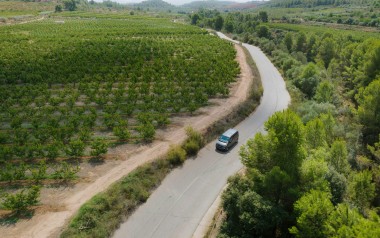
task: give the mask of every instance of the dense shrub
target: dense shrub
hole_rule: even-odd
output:
[[[171,146],[168,153],[167,158],[171,164],[175,165],[179,165],[183,163],[186,159],[186,151],[180,146]]]

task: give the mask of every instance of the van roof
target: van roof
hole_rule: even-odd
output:
[[[229,129],[222,134],[225,136],[230,137],[238,131],[235,129],[229,128],[231,129]]]

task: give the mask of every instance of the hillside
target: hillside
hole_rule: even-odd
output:
[[[137,4],[133,4],[134,7],[143,10],[158,11],[166,11],[170,10],[172,11],[177,9],[177,7],[166,2],[162,0],[147,0]]]
[[[264,3],[260,1],[252,1],[244,3],[240,3],[233,1],[221,1],[209,0],[207,1],[194,1],[190,3],[182,5],[181,8],[195,11],[201,9],[209,9],[213,10],[215,9],[221,11],[230,11],[245,10],[257,8],[257,6],[261,5]]]
[[[288,8],[297,7],[309,7],[307,8],[318,6],[328,6],[326,5],[339,6],[357,5],[364,6],[380,6],[380,1],[378,0],[359,0],[361,1],[355,0],[271,0],[270,3],[272,6],[279,7],[284,7]]]

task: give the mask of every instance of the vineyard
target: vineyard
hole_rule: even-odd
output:
[[[234,49],[230,45],[205,31],[195,27],[174,23],[166,19],[134,17],[130,16],[123,19],[82,19],[65,18],[59,21],[53,18],[48,20],[26,24],[0,27],[0,161],[2,169],[0,175],[0,184],[7,182],[27,181],[38,182],[42,180],[63,179],[71,179],[79,169],[78,165],[66,159],[97,157],[106,153],[108,147],[120,143],[139,143],[152,141],[155,137],[155,130],[169,124],[171,116],[192,113],[201,107],[207,105],[210,98],[223,97],[229,94],[228,85],[234,81],[239,71]]]

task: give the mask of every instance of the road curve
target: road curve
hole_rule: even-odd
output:
[[[218,196],[227,182],[227,178],[235,173],[243,167],[239,159],[237,146],[228,153],[220,153],[215,151],[215,142],[211,142],[200,151],[196,159],[187,160],[181,168],[176,169],[171,172],[143,205],[139,207],[129,219],[124,223],[120,227],[114,234],[114,238],[175,238],[180,237],[182,238],[191,237],[205,214]],[[247,44],[243,44],[252,56],[260,72],[264,92],[259,108],[246,119],[235,127],[239,130],[240,134],[239,145],[244,144],[248,139],[253,137],[256,133],[263,130],[264,123],[274,112],[286,109],[290,101],[290,96],[286,89],[285,83],[280,74],[276,68],[259,48]],[[224,39],[231,40],[221,33],[217,34]]]

